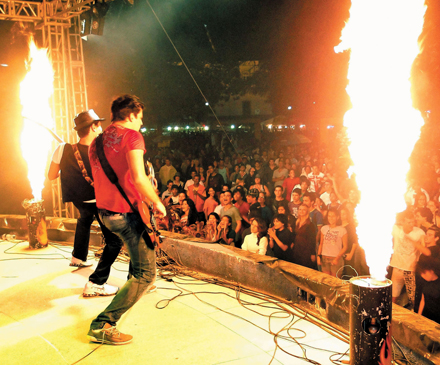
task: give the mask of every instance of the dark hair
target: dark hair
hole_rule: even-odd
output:
[[[305,192],[303,196],[303,198],[305,197],[309,197],[311,201],[311,202],[315,202],[316,198],[316,193],[312,192]]]
[[[213,212],[209,214],[208,217],[208,221],[210,216],[214,216],[216,220],[217,224],[219,223],[220,219],[219,215],[217,213]]]
[[[416,210],[416,214],[418,211],[422,217],[426,218],[427,222],[432,222],[433,218],[433,214],[429,208],[423,207],[425,208],[419,208]]]
[[[234,190],[233,194],[236,195],[234,194],[238,192],[239,194],[240,192],[240,195],[243,201],[244,199],[245,201],[245,197],[244,190],[242,189],[238,189],[238,188]]]
[[[418,261],[417,266],[417,270],[419,274],[423,273],[430,270],[434,271],[434,272],[438,277],[440,274],[440,260],[436,258],[434,258],[430,256],[422,256],[423,258]]]
[[[287,215],[283,214],[276,214],[273,218],[272,222],[276,219],[280,222],[286,227],[287,227],[288,221]]]
[[[260,217],[252,217],[254,222],[255,221],[257,222],[260,229],[260,230],[257,235],[257,239],[258,238],[256,243],[259,247],[259,243],[262,237],[264,237],[266,234],[267,229],[266,222]]]
[[[179,190],[179,186],[174,184],[173,184],[171,188],[171,190],[175,189]]]
[[[295,188],[292,193],[298,193],[296,194],[301,195],[302,194],[302,190],[299,188]]]
[[[232,225],[232,218],[228,215],[223,215],[220,219],[220,220],[224,218],[225,217],[229,218],[228,219],[229,225]]]
[[[144,109],[144,105],[137,96],[126,94],[118,97],[119,98],[114,99],[111,105],[112,122],[121,121],[125,120],[132,113],[137,116],[140,111]]]
[[[307,186],[309,187],[311,183],[309,179],[308,178],[304,176],[300,176],[300,185],[302,182],[306,182]]]
[[[197,220],[197,211],[194,203],[192,199],[188,198],[187,198],[182,201],[182,203],[186,201],[189,207],[188,218],[187,224],[188,226],[194,224]]]
[[[169,183],[173,183],[173,181],[172,180],[168,180],[166,184],[167,186]]]
[[[439,238],[440,240],[440,231],[439,227],[438,227],[434,225],[433,225],[426,230],[432,230],[435,234],[435,238]]]
[[[88,136],[90,132],[93,125],[97,126],[102,122],[100,121],[95,121],[90,125],[77,131],[77,134],[79,138],[82,138]]]

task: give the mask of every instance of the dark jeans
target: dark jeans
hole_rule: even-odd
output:
[[[145,290],[152,286],[155,280],[156,274],[156,261],[155,252],[148,235],[145,232],[144,225],[139,215],[134,213],[116,213],[100,209],[99,214],[102,221],[106,227],[122,239],[126,247],[130,257],[130,271],[131,277],[119,291],[113,299],[109,306],[92,321],[91,328],[94,329],[102,328],[107,322],[114,326],[122,315],[132,307],[140,298],[143,294]],[[149,248],[145,240],[148,240]]]
[[[72,256],[81,260],[86,261],[88,252],[90,236],[90,227],[96,217],[104,237],[105,245],[103,252],[96,269],[89,278],[89,280],[96,284],[101,285],[106,283],[110,274],[110,270],[112,265],[116,259],[123,245],[121,239],[104,226],[98,214],[98,211],[95,203],[82,203],[75,202],[74,204],[80,213],[80,217],[77,221],[77,224],[74,241],[74,246]]]

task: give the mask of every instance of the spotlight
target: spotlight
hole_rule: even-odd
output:
[[[207,102],[204,103],[206,104],[204,105],[209,106],[209,103]]]
[[[174,129],[176,131],[180,128],[177,126],[175,126]]]
[[[166,128],[168,129],[166,130],[171,131],[172,128],[170,126]]]
[[[104,18],[109,9],[109,5],[105,2],[99,3],[98,2],[93,5],[91,9],[92,15],[91,30],[91,34],[98,35],[103,35],[104,23]]]
[[[235,129],[235,125],[231,125],[231,129]]]
[[[286,109],[291,110],[292,108],[292,106],[288,106],[288,108]]]

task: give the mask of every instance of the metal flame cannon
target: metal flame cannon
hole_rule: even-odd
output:
[[[44,200],[29,200],[25,199],[22,204],[26,211],[26,217],[28,229],[28,235],[29,247],[33,249],[37,249],[47,247],[48,245],[47,227],[45,210],[43,204]]]

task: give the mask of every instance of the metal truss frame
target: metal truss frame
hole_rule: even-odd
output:
[[[52,99],[52,111],[55,122],[57,134],[62,137],[65,142],[76,143],[77,137],[73,130],[73,119],[76,114],[87,109],[87,96],[83,50],[80,29],[80,14],[90,9],[90,4],[96,0],[51,0],[33,1],[11,0],[0,0],[0,20],[27,22],[34,23],[36,31],[42,31],[43,47],[48,48],[48,52],[54,71],[54,93]],[[76,216],[76,210],[72,203],[63,204],[62,199],[60,180],[58,178],[52,185],[53,209],[53,217],[68,217],[72,218]]]

